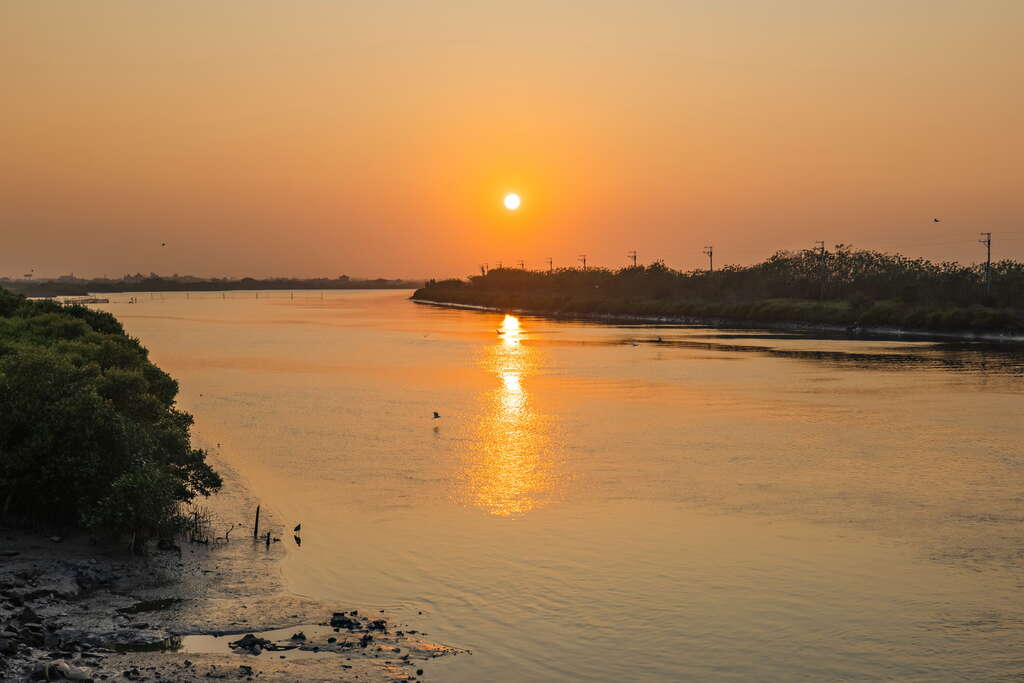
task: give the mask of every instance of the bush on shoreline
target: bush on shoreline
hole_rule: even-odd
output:
[[[220,489],[221,477],[205,462],[206,453],[190,445],[191,416],[174,408],[178,383],[149,361],[146,349],[127,335],[114,316],[79,306],[62,307],[52,302],[32,302],[0,288],[0,515],[34,523],[72,525],[106,533],[130,536],[136,546],[148,537],[172,533],[180,522],[179,505]]]
[[[413,298],[445,303],[456,303],[557,314],[590,314],[731,319],[737,321],[904,327],[937,330],[1019,330],[1024,328],[1020,307],[1024,290],[1024,265],[1009,260],[992,264],[991,287],[987,284],[984,266],[964,266],[954,263],[933,264],[927,260],[845,249],[822,256],[819,252],[778,253],[766,261],[749,267],[729,266],[717,271],[678,272],[658,263],[613,271],[604,269],[562,269],[551,272],[499,269],[464,280],[430,281]]]

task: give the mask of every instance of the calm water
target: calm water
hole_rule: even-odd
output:
[[[562,322],[414,305],[400,292],[276,293],[170,295],[107,305],[182,384],[181,404],[196,415],[198,436],[238,470],[259,499],[303,526],[303,545],[291,547],[282,567],[291,589],[344,608],[382,608],[445,643],[471,648],[474,655],[430,663],[428,680],[588,681],[853,679],[992,680],[1024,677],[1024,454],[1024,351],[980,344],[848,340],[688,327],[631,327]]]

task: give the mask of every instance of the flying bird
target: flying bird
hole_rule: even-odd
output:
[[[439,413],[436,411],[434,411],[433,414],[433,419],[438,419],[441,417]]]
[[[297,533],[301,531],[301,523],[295,526],[293,531]]]

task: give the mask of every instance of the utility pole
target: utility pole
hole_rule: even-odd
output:
[[[980,234],[982,238],[978,242],[985,245],[987,254],[986,259],[986,290],[989,294],[991,290],[991,256],[992,232],[981,232]]]
[[[813,249],[819,254],[820,264],[820,291],[819,298],[824,300],[826,272],[826,262],[827,254],[824,241],[820,240],[816,242],[817,246]]]
[[[524,260],[520,260],[518,263],[520,271],[521,270],[525,270]]]
[[[553,273],[553,261],[552,257],[547,257],[547,262],[549,269],[549,273]]]
[[[713,246],[704,246],[703,253],[708,256],[709,260],[709,272],[713,272]]]
[[[489,263],[482,263],[484,264],[480,264],[480,266],[481,276],[486,276],[487,274],[488,267]]]
[[[633,267],[636,268],[637,266],[637,250],[632,250],[627,253],[627,257],[631,259],[633,263]]]
[[[586,254],[582,254],[579,256],[579,260],[582,264],[583,271],[584,269],[585,271],[587,267],[586,262]]]
[[[498,261],[497,265],[497,269],[501,270],[503,266],[502,261]]]

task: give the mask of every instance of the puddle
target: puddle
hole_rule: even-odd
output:
[[[333,628],[323,625],[301,624],[284,628],[261,631],[250,631],[222,635],[200,634],[174,636],[148,646],[132,647],[131,651],[160,651],[187,654],[219,654],[232,653],[244,656],[265,656],[276,657],[283,655],[288,659],[299,659],[317,657],[326,654],[338,654],[344,651],[359,650],[360,634],[354,634],[344,631],[338,632]],[[270,641],[279,649],[266,650],[260,655],[232,649],[229,644],[241,639],[246,633],[251,633],[259,638]],[[293,635],[301,632],[306,636],[306,640],[292,640]],[[333,644],[326,641],[331,638],[337,639]]]
[[[249,653],[240,653],[251,656],[265,656],[276,657],[283,655],[289,659],[298,659],[319,656],[326,652],[336,653],[335,649],[328,650],[324,647],[328,638],[337,638],[339,643],[347,640],[358,643],[358,638],[347,634],[336,633],[333,628],[320,625],[302,624],[285,628],[256,632],[252,632],[256,637],[271,641],[276,646],[283,649],[264,651],[262,655],[253,655]],[[185,653],[226,653],[235,652],[228,644],[240,639],[244,634],[216,636],[205,634],[180,636],[178,651]],[[300,632],[306,635],[306,640],[291,640],[292,635]]]
[[[416,631],[386,630],[367,628],[378,621],[359,622],[363,628],[358,630],[321,624],[300,624],[274,629],[214,634],[210,633],[177,635],[153,643],[111,648],[124,652],[172,652],[180,654],[233,654],[242,657],[259,657],[292,660],[337,656],[381,659],[384,663],[412,667],[415,661],[425,661],[441,656],[468,651],[433,644],[419,638]],[[231,644],[245,639],[260,642],[260,648],[241,647],[232,649]],[[294,638],[299,633],[305,637]]]

